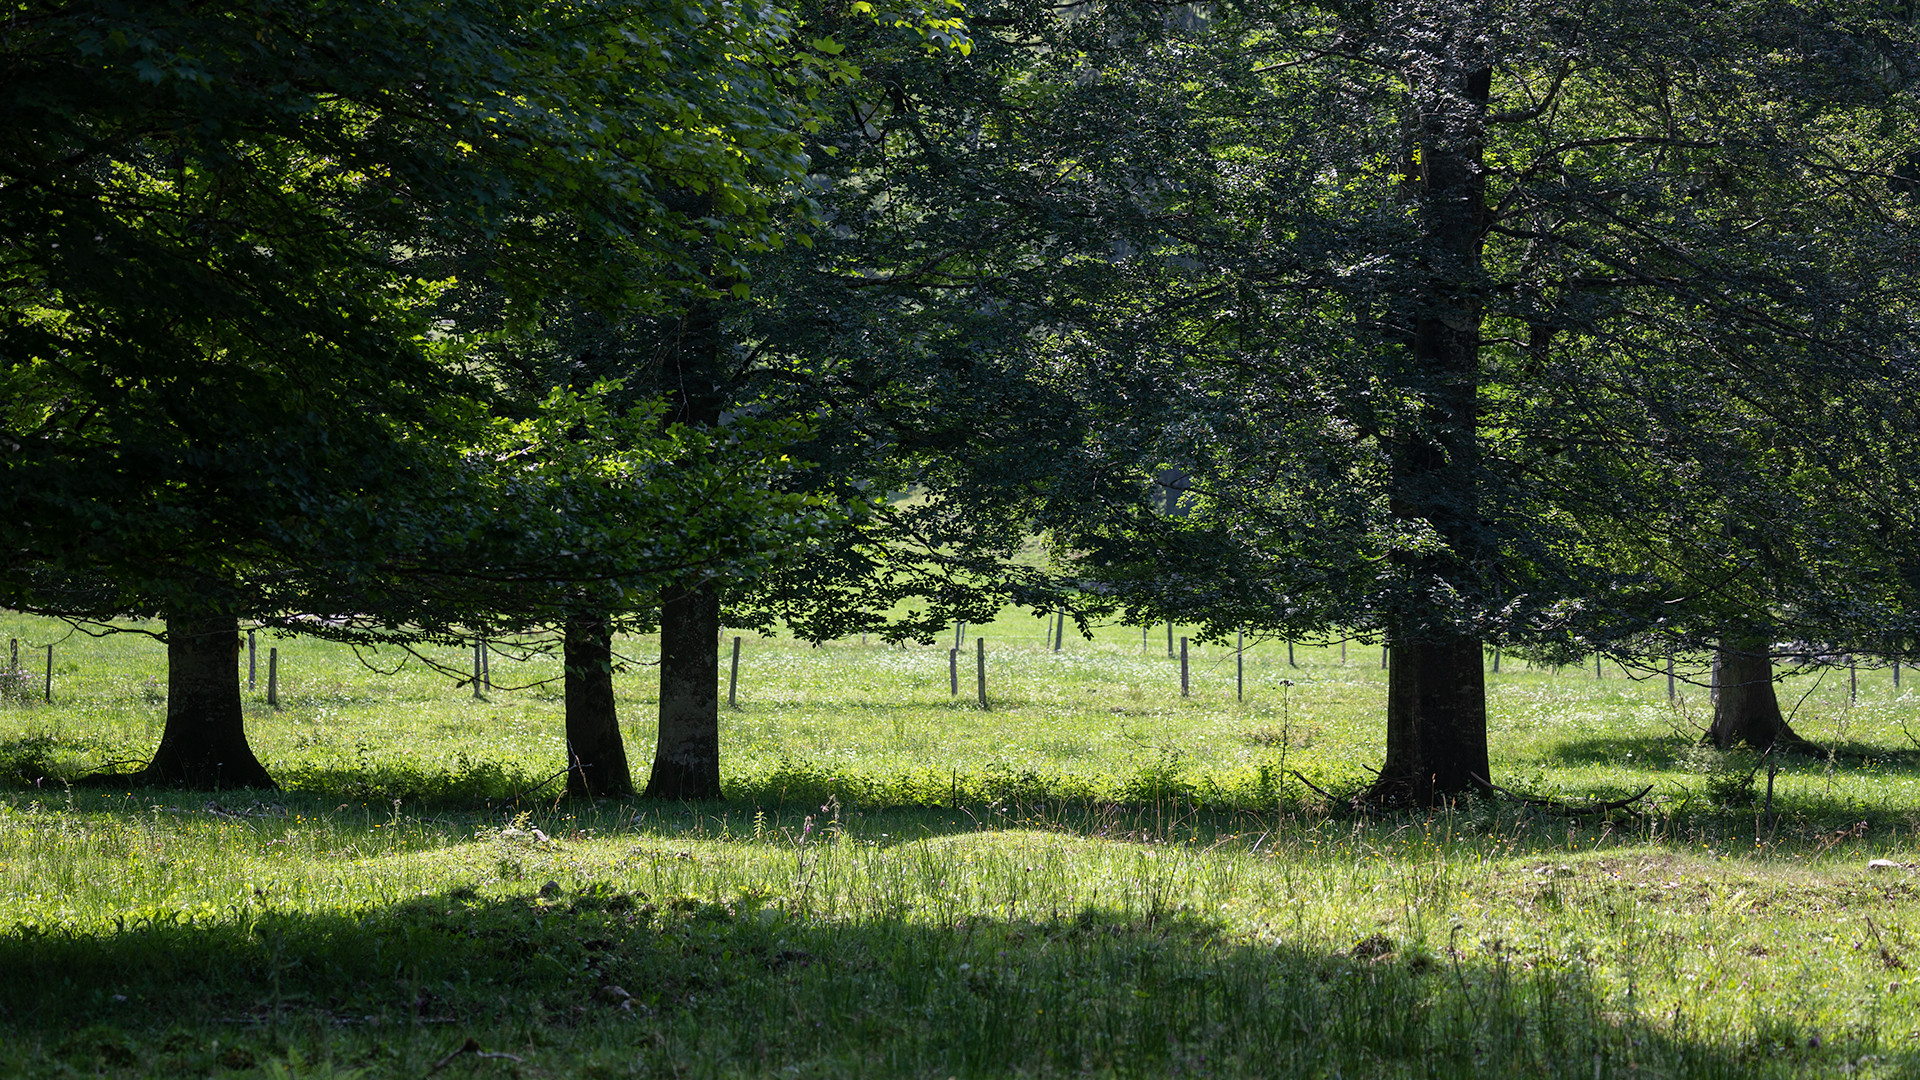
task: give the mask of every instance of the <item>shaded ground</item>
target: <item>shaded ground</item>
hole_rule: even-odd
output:
[[[1786,1076],[1853,1056],[1863,1048],[1786,1026],[1734,1043],[1676,1016],[1664,1029],[1612,1010],[1582,970],[1518,966],[1496,950],[1408,950],[1381,934],[1342,952],[1235,942],[1220,923],[1186,912],[1125,913],[1093,906],[1046,921],[975,916],[948,927],[886,917],[833,921],[791,917],[773,897],[662,897],[605,886],[502,899],[457,890],[346,915],[278,912],[269,897],[242,918],[202,925],[156,916],[106,935],[18,934],[0,938],[0,965],[15,974],[0,991],[8,1073],[73,1070],[100,1075],[196,1075],[279,1066],[316,1075],[357,1067],[372,1076],[421,1076],[441,1062],[455,1074],[756,1075],[795,1070],[811,1075],[1256,1075],[1591,1076]]]

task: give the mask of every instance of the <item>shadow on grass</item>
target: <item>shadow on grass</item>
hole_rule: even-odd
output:
[[[757,772],[728,777],[724,802],[693,802],[563,799],[558,774],[543,777],[463,757],[433,766],[401,758],[363,756],[278,768],[281,791],[181,792],[104,783],[87,772],[86,746],[48,735],[0,740],[0,790],[12,788],[17,798],[111,814],[122,811],[115,796],[164,801],[174,811],[280,819],[293,810],[321,820],[348,806],[455,823],[458,838],[524,811],[550,829],[641,830],[660,828],[701,840],[752,835],[756,829],[803,831],[810,816],[820,829],[836,814],[867,819],[866,834],[889,833],[882,846],[928,837],[993,829],[1033,829],[1111,841],[1206,846],[1267,836],[1274,844],[1327,827],[1365,831],[1384,844],[1409,827],[1467,848],[1504,847],[1510,854],[1561,850],[1579,830],[1592,837],[1688,837],[1702,845],[1756,844],[1756,829],[1781,850],[1827,851],[1843,829],[1856,846],[1896,839],[1912,807],[1863,805],[1853,796],[1808,790],[1782,791],[1764,828],[1758,822],[1766,776],[1751,772],[1752,755],[1708,773],[1653,760],[1660,751],[1684,752],[1689,745],[1643,737],[1575,743],[1567,757],[1632,752],[1631,766],[1644,770],[1621,778],[1622,785],[1659,781],[1659,797],[1602,815],[1571,815],[1518,801],[1469,795],[1436,810],[1383,812],[1321,797],[1273,768],[1251,771],[1227,780],[1186,772],[1183,757],[1163,755],[1117,781],[1095,785],[1085,777],[1004,766],[868,775],[808,761],[785,761]],[[1783,774],[1804,776],[1828,767],[1824,761],[1788,756]],[[1881,776],[1903,766],[1877,758],[1872,767]]]
[[[657,897],[601,885],[534,898],[486,898],[461,890],[343,915],[277,911],[271,901],[196,920],[155,911],[97,935],[19,927],[0,936],[1,1066],[10,1074],[72,1070],[109,1075],[205,1075],[217,1069],[363,1069],[370,1076],[419,1077],[444,1060],[457,1076],[518,1064],[544,1075],[1095,1075],[1747,1076],[1789,1076],[1888,1051],[1869,1036],[1817,1040],[1783,1020],[1741,1035],[1697,1028],[1681,1013],[1652,1024],[1599,991],[1578,963],[1522,969],[1478,947],[1440,953],[1376,937],[1339,951],[1229,940],[1215,923],[1173,910],[1130,914],[1095,908],[1035,920],[958,915],[939,925],[882,913],[825,921],[756,897]]]
[[[1569,767],[1612,766],[1665,769],[1674,766],[1677,757],[1696,744],[1692,741],[1675,735],[1576,736],[1557,743],[1537,756],[1543,763]]]
[[[1643,769],[1668,769],[1677,767],[1689,753],[1700,748],[1698,741],[1673,735],[1571,737],[1537,756],[1545,764],[1572,767],[1609,766]],[[1920,746],[1887,746],[1853,740],[1821,743],[1821,755],[1786,752],[1777,754],[1783,770],[1825,765],[1829,751],[1836,762],[1849,767],[1879,767],[1898,773],[1920,774]]]
[[[1836,741],[1821,743],[1823,749],[1831,752],[1837,762],[1850,766],[1883,768],[1893,772],[1920,774],[1920,746],[1890,747],[1850,740]],[[1824,762],[1824,756],[1819,761]]]

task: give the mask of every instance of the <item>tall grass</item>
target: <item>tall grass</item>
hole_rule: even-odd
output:
[[[1911,701],[1876,671],[1855,703],[1827,683],[1806,699],[1795,725],[1846,753],[1785,762],[1769,817],[1756,763],[1695,746],[1698,709],[1668,708],[1664,683],[1515,668],[1510,657],[1492,684],[1497,770],[1510,786],[1575,797],[1656,784],[1654,798],[1598,818],[1469,797],[1434,814],[1364,815],[1318,797],[1289,775],[1296,769],[1330,789],[1362,783],[1379,753],[1377,653],[1263,646],[1248,656],[1249,702],[1233,701],[1230,652],[1203,650],[1189,700],[1165,656],[1123,627],[1053,655],[1011,618],[988,630],[993,709],[983,712],[948,700],[944,646],[928,650],[750,641],[740,711],[725,717],[728,803],[702,806],[563,801],[538,783],[559,767],[559,703],[550,691],[495,692],[488,701],[414,668],[383,677],[321,642],[282,640],[286,706],[247,705],[255,743],[286,789],[277,793],[78,790],[63,779],[150,751],[165,712],[159,645],[131,636],[58,645],[55,703],[0,705],[0,971],[0,1069],[11,1075],[526,1076],[1911,1076],[1920,1074],[1920,883]],[[638,769],[646,767],[647,670],[636,666],[619,683]],[[0,633],[51,635],[46,624],[15,618]]]

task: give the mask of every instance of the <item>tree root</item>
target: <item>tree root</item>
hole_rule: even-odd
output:
[[[1621,799],[1598,801],[1586,804],[1569,804],[1558,800],[1520,794],[1500,786],[1474,773],[1473,778],[1486,792],[1500,794],[1527,805],[1573,815],[1602,814],[1627,807],[1646,797],[1653,790],[1654,784],[1648,784],[1635,794]]]
[[[1471,775],[1483,794],[1498,794],[1526,805],[1573,815],[1602,814],[1627,807],[1645,798],[1654,788],[1650,783],[1633,795],[1620,799],[1599,801],[1586,804],[1569,804],[1559,800],[1523,795],[1500,786],[1475,773]],[[1394,804],[1371,793],[1371,789],[1365,789],[1346,795],[1335,794],[1317,785],[1296,770],[1289,770],[1289,774],[1310,789],[1335,804],[1344,804],[1357,811],[1370,808],[1395,808]]]
[[[1361,808],[1367,801],[1361,791],[1345,796],[1336,795],[1318,786],[1296,770],[1289,770],[1290,775],[1315,792],[1335,803],[1345,803],[1356,809]]]

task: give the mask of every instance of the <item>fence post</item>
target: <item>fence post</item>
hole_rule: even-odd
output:
[[[482,672],[481,645],[477,640],[473,647],[472,657],[473,669],[472,683],[473,689],[473,696],[475,700],[482,700]]]
[[[1182,698],[1189,697],[1189,673],[1188,650],[1188,637],[1182,636],[1179,640],[1179,651],[1181,692]]]
[[[1670,704],[1676,700],[1676,684],[1673,654],[1670,646],[1666,658],[1666,674],[1668,699]]]
[[[1174,643],[1174,625],[1172,620],[1168,620],[1166,627],[1167,631],[1168,655],[1170,659],[1175,656]]]
[[[1501,669],[1501,648],[1497,645],[1493,654],[1492,672],[1498,674]]]
[[[18,642],[17,638],[10,638],[10,655],[9,672],[17,679],[20,670]]]
[[[1244,702],[1244,630],[1236,631],[1236,700]]]
[[[51,703],[51,689],[53,677],[53,660],[54,646],[50,643],[46,648],[46,664],[45,687],[44,697],[47,702]]]
[[[482,685],[486,691],[491,692],[490,667],[490,658],[491,654],[490,643],[485,639],[481,639],[479,644],[481,664],[480,669]]]
[[[278,708],[277,679],[277,647],[270,647],[269,654],[267,689],[267,702],[270,707]]]
[[[1388,646],[1383,643],[1381,655],[1381,663],[1380,665],[1383,670],[1388,667]]]
[[[1596,679],[1604,679],[1601,663],[1601,654],[1595,653],[1595,673]]]
[[[1896,690],[1900,687],[1901,669],[1901,659],[1895,658],[1892,665],[1893,681],[1893,686]]]
[[[989,708],[987,690],[986,662],[985,658],[984,639],[976,636],[976,658],[977,692],[979,705],[983,710]]]
[[[250,628],[247,633],[248,674],[247,679],[247,685],[249,692],[255,691],[256,685],[257,652],[256,645],[256,631]]]
[[[1849,685],[1850,703],[1857,701],[1857,662],[1849,653]]]
[[[1288,649],[1288,662],[1290,667],[1297,667],[1295,656],[1295,646],[1293,640],[1289,639],[1287,643]]]
[[[957,665],[958,647],[949,650],[949,671],[951,696],[958,698],[958,680]]]
[[[736,699],[738,675],[742,640],[740,636],[734,636],[732,643],[731,661],[729,678],[728,701],[729,708],[737,708]]]

